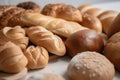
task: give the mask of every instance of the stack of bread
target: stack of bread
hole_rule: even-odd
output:
[[[63,56],[67,53],[69,55],[73,58],[68,66],[68,70],[67,71],[69,76],[71,80],[112,80],[114,76],[115,72],[115,70],[113,64],[115,64],[115,66],[119,71],[120,69],[119,65],[120,59],[119,55],[120,56],[117,52],[115,46],[112,42],[119,42],[119,38],[118,40],[114,40],[114,38],[117,34],[107,41],[107,37],[114,31],[111,31],[111,24],[114,20],[119,13],[120,12],[111,10],[105,11],[90,5],[82,5],[77,8],[71,5],[59,3],[60,4],[48,4],[43,8],[40,7],[40,6],[33,2],[22,2],[24,3],[20,3],[16,6],[10,5],[4,5],[0,6],[0,61],[0,71],[6,72],[9,73],[17,73],[21,71],[26,67],[29,69],[37,69],[46,67],[50,58],[50,54],[52,53],[54,55],[59,56]],[[101,54],[98,53],[104,53],[106,57],[105,57]],[[114,59],[110,56],[114,55]],[[104,52],[104,48],[105,46],[105,50]],[[115,51],[116,51],[115,55],[114,52]],[[113,50],[112,45],[114,48]],[[111,49],[111,51],[108,50]]]

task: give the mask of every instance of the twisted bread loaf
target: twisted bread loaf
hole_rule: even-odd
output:
[[[21,47],[19,47],[13,43],[11,42],[7,42],[7,43],[0,45],[0,71],[2,71],[10,73],[15,73],[19,72],[25,68],[28,62],[21,49],[19,48]]]
[[[2,44],[7,42],[10,41],[14,43],[20,47],[22,48],[20,49],[25,49],[27,47],[28,43],[28,37],[25,36],[25,30],[23,29],[19,26],[15,26],[14,28],[8,27],[6,27],[0,30],[0,43],[2,43]]]
[[[45,15],[51,16],[64,19],[66,20],[80,22],[82,21],[82,16],[79,10],[71,5],[63,4],[48,4],[43,8],[41,13]]]
[[[112,22],[118,14],[119,12],[111,10],[104,11],[98,8],[94,7],[90,5],[83,5],[77,8],[80,10],[80,11],[82,15],[88,14],[94,16],[95,16],[101,21],[103,30],[106,34],[108,34],[108,30]],[[83,24],[83,26],[84,26],[84,25]]]
[[[66,52],[65,46],[61,38],[56,35],[55,35],[51,32],[40,26],[32,26],[34,27],[30,27],[27,31],[27,34],[30,40],[30,41],[39,46],[41,46],[47,49],[48,51],[48,52],[61,56],[65,54]]]
[[[24,55],[27,57],[28,61],[28,66],[27,64],[28,69],[33,69],[44,68],[48,63],[49,58],[47,50],[45,48],[37,46],[38,47],[30,46],[25,50]]]
[[[34,24],[35,25],[39,25],[44,27],[54,33],[64,37],[68,37],[73,33],[80,30],[86,29],[86,28],[82,26],[77,23],[63,20],[63,19],[54,18],[49,16],[45,16],[41,14],[35,13],[25,13],[25,14],[21,16],[24,22],[28,22]]]

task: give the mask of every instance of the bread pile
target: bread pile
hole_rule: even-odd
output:
[[[95,80],[112,80],[115,72],[113,64],[115,63],[115,67],[117,66],[116,62],[112,61],[109,57],[112,53],[109,54],[109,50],[108,43],[113,41],[111,39],[107,43],[107,38],[110,33],[111,24],[114,20],[118,14],[119,12],[111,10],[105,11],[90,5],[82,5],[77,8],[71,5],[59,3],[60,4],[49,4],[45,5],[42,9],[40,6],[33,2],[23,2],[15,6],[11,5],[4,5],[0,6],[0,71],[6,72],[9,73],[17,73],[19,72],[26,67],[29,69],[37,69],[46,67],[50,58],[51,53],[58,56],[70,55],[74,59],[78,61],[71,61],[68,67],[68,74],[71,79],[72,80],[82,80],[82,79],[86,80],[90,79]],[[86,64],[93,64],[89,71],[86,66],[83,65]],[[98,70],[94,75],[94,67]],[[100,54],[98,53],[104,53],[106,57]],[[100,76],[99,71],[99,69],[102,72]],[[77,65],[79,65],[79,67],[73,67]],[[104,71],[108,72],[108,74],[107,75]],[[76,63],[78,64],[73,64],[72,62]],[[11,69],[14,67],[14,70]],[[116,67],[118,68],[119,71],[120,69],[120,68]],[[85,74],[89,74],[88,75],[83,75]],[[105,46],[105,50],[104,52],[104,48]],[[114,50],[110,52],[114,52]],[[109,64],[109,66],[107,65],[105,64]],[[81,70],[83,71],[81,74]],[[94,77],[93,79],[90,77]],[[82,70],[84,69],[85,71]]]

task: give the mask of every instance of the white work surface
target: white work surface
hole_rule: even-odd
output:
[[[75,7],[83,4],[89,4],[87,3],[91,4],[96,7],[106,10],[115,10],[120,11],[120,1],[118,0],[85,0],[87,1],[83,0],[75,0],[77,1],[73,0],[32,0],[38,3],[42,6],[43,6],[48,3],[54,3],[58,2],[62,3],[63,2],[65,3],[74,5]],[[50,73],[59,74],[68,80],[67,77],[66,72],[68,64],[70,60],[70,58],[66,57],[61,57],[63,58],[59,58],[49,62],[49,63],[46,68],[38,70],[29,71],[28,75],[27,75],[26,79],[32,76],[33,77],[37,79],[33,79],[36,80],[41,80],[37,78],[40,78],[44,73]],[[14,5],[18,3],[18,2],[27,1],[29,0],[0,0],[0,4],[14,4]],[[120,80],[120,73],[116,72],[116,74],[113,80]]]

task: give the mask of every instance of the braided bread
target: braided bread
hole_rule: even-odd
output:
[[[4,44],[5,43],[9,41],[13,42],[14,43],[20,47],[22,48],[20,49],[25,49],[27,47],[28,43],[28,37],[25,36],[25,30],[23,29],[19,26],[15,26],[14,28],[8,27],[6,27],[0,30],[0,43]]]
[[[77,23],[63,20],[63,19],[54,18],[49,16],[45,16],[41,14],[35,13],[24,13],[26,14],[22,15],[22,18],[24,22],[34,23],[32,24],[37,25],[39,25],[44,27],[52,32],[56,34],[64,37],[68,37],[73,33],[80,30],[86,29],[86,28],[82,26]]]
[[[30,46],[24,51],[24,55],[27,57],[28,61],[28,66],[27,64],[28,69],[33,69],[44,68],[48,63],[49,58],[47,50],[45,48],[37,46],[38,47]]]
[[[71,5],[63,4],[48,4],[43,8],[41,13],[48,16],[51,16],[64,19],[66,20],[80,22],[82,21],[82,17],[80,11],[76,8]]]
[[[80,11],[82,15],[88,14],[89,15],[95,16],[96,17],[101,21],[103,30],[106,34],[108,34],[108,30],[112,22],[118,14],[119,12],[111,10],[109,10],[105,11],[90,5],[82,5],[77,8],[80,10]],[[84,26],[84,25],[83,24],[83,26]]]
[[[19,48],[21,47],[19,47],[13,43],[12,42],[8,42],[4,44],[1,44],[0,47],[0,71],[11,73],[17,73],[23,70],[26,66],[28,62],[21,49]]]
[[[61,56],[63,56],[66,52],[65,46],[61,38],[56,35],[55,35],[51,32],[44,28],[40,26],[36,26],[28,28],[27,32],[28,38],[29,36],[30,41],[39,46],[41,46],[47,49],[48,51],[48,52]]]

